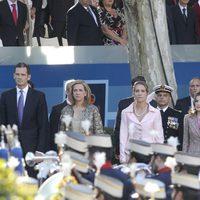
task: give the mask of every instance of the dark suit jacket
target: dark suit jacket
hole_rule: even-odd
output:
[[[27,18],[27,8],[25,4],[20,2],[21,1],[17,1],[18,11],[18,15],[17,26],[15,26],[10,8],[8,2],[5,0],[0,2],[0,37],[4,46],[16,46],[16,40],[18,37],[18,45],[20,46],[24,46],[24,39],[23,30],[24,30]]]
[[[181,111],[183,115],[187,114],[189,110],[191,107],[191,101],[190,96],[180,99],[178,99],[175,106],[175,109]]]
[[[49,13],[51,17],[51,24],[53,28],[54,34],[56,36],[59,38],[60,44],[62,44],[62,39],[60,38],[66,38],[66,20],[67,12],[74,4],[74,0],[49,0]]]
[[[36,19],[34,20],[38,21],[41,15],[42,7],[42,0],[32,0],[32,7],[36,8]],[[49,0],[47,0],[47,5],[49,5]]]
[[[171,6],[166,5],[166,13],[168,30],[169,36],[170,44],[175,44],[176,42],[175,32],[174,27],[173,19],[172,17]]]
[[[35,18],[34,29],[33,36],[36,37],[44,37],[45,33],[45,31],[44,24],[48,24],[49,22],[49,0],[47,0],[47,4],[46,8],[42,9],[42,0],[32,0],[32,7],[36,8]],[[39,45],[41,45],[40,42],[39,40]]]
[[[58,21],[62,21],[66,22],[66,18],[67,12],[74,4],[74,0],[49,0],[49,8],[50,14],[52,18],[52,20]]]
[[[196,14],[196,18],[197,22],[195,23],[197,23],[196,28],[197,26],[198,39],[197,37],[198,40],[197,41],[199,45],[200,41],[200,6],[198,2],[197,2],[193,5],[193,9],[194,9]]]
[[[42,92],[34,90],[29,88],[28,91],[25,104],[23,118],[21,127],[19,127],[18,117],[17,104],[17,99],[16,88],[3,92],[0,101],[0,107],[1,123],[5,125],[11,124],[11,126],[14,124],[18,125],[19,131],[19,139],[21,143],[24,155],[29,151],[34,152],[37,150],[39,151],[46,152],[48,149],[49,142],[48,125],[48,117],[47,106],[45,96]]]
[[[196,44],[197,42],[197,37],[196,20],[196,16],[195,12],[192,8],[188,6],[187,9],[187,19],[186,23],[182,14],[181,8],[180,10],[179,5],[177,5],[172,7],[172,15],[174,26],[176,40],[176,44]]]
[[[183,117],[182,113],[172,108],[168,107],[167,109],[162,116],[162,123],[164,135],[165,142],[167,142],[167,140],[170,136],[177,137],[179,137],[178,138],[180,145],[178,146],[178,150],[182,150],[183,136]]]
[[[54,143],[55,133],[57,133],[59,131],[59,127],[61,112],[64,107],[67,106],[67,102],[66,100],[60,104],[56,105],[52,107],[52,110],[49,117],[50,127],[50,137],[51,141],[50,148],[52,150],[57,150],[57,148],[55,142]]]
[[[118,106],[117,114],[116,118],[114,131],[115,143],[115,152],[118,156],[120,152],[119,149],[119,145],[120,147],[119,142],[120,127],[121,119],[121,114],[122,110],[128,107],[134,100],[134,98],[132,97],[127,97],[129,98],[122,99],[119,101]],[[149,103],[154,107],[158,106],[157,105],[155,101],[156,100],[153,100]]]
[[[101,26],[98,15],[97,10],[95,7],[91,6],[90,7],[95,15],[98,23],[98,27],[94,19],[86,9],[79,3],[78,3],[70,9],[67,14],[67,34],[68,44],[76,46],[81,45],[86,45],[84,46],[91,45],[103,45],[103,43],[102,39],[103,35],[101,30]]]
[[[166,0],[166,4],[167,6],[171,6],[175,5],[175,4],[174,0]],[[177,2],[177,1],[176,0],[176,2]]]

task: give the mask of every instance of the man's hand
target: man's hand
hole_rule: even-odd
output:
[[[30,16],[31,14],[31,19],[35,19],[36,12],[36,8],[34,7],[32,7],[31,10]]]

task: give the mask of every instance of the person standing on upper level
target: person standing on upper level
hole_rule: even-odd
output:
[[[68,45],[77,46],[82,46],[99,45],[103,45],[103,34],[101,30],[101,25],[98,14],[97,9],[93,6],[89,5],[91,4],[90,0],[78,0],[80,1],[76,4],[68,11],[67,16],[67,35]]]
[[[17,0],[5,0],[0,2],[0,39],[2,40],[3,46],[23,46],[25,45],[24,40],[24,35],[27,18],[27,8],[25,4]]]
[[[175,38],[175,43],[173,44],[196,44],[197,42],[197,38],[196,19],[196,15],[194,9],[189,6],[188,5],[189,0],[179,0],[177,4],[171,8],[172,14],[172,18],[174,26]]]

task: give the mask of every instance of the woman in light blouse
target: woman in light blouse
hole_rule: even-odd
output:
[[[68,106],[64,107],[61,113],[61,121],[64,116],[69,116],[71,117],[71,121],[69,125],[68,130],[72,131],[85,133],[84,126],[83,128],[82,122],[87,120],[90,124],[89,129],[89,134],[99,134],[103,133],[103,127],[100,115],[98,108],[94,105],[90,104],[91,95],[91,91],[88,85],[85,81],[79,80],[75,80],[71,85],[71,89],[70,94],[71,100],[70,98],[71,105],[66,105]],[[61,125],[60,129],[64,131],[63,123],[61,123]]]
[[[199,92],[195,95],[194,102],[194,109],[190,111],[190,113],[184,116],[184,126],[183,145],[183,151],[186,152],[190,153],[194,155],[200,155],[200,92]]]
[[[148,87],[146,83],[142,81],[139,81],[134,84],[133,88],[134,102],[129,106],[123,110],[121,115],[120,136],[120,162],[123,163],[128,163],[129,159],[128,143],[129,139],[141,140],[146,142],[153,143],[163,143],[164,139],[163,133],[162,122],[161,116],[159,110],[158,110],[147,103],[148,89]]]

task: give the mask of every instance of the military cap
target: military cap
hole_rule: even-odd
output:
[[[199,179],[197,175],[188,174],[178,173],[173,173],[172,176],[172,182],[173,184],[178,186],[181,187],[181,186],[190,188],[200,190],[200,184]]]
[[[173,88],[167,85],[160,84],[160,85],[155,86],[153,89],[155,93],[162,92],[167,92],[171,94],[173,92]]]
[[[184,165],[199,166],[200,166],[200,156],[191,155],[190,153],[179,152],[178,151],[175,155],[176,162]]]
[[[132,152],[141,153],[139,154],[145,155],[147,156],[152,154],[152,151],[151,144],[144,141],[138,140],[130,139],[128,145],[129,150]]]
[[[177,149],[173,146],[167,144],[157,143],[152,143],[151,146],[152,150],[154,154],[161,154],[170,156],[174,156],[174,155],[177,151]]]
[[[66,132],[67,136],[67,141],[66,143],[68,147],[76,151],[84,153],[87,152],[88,148],[87,149],[87,144],[85,139],[85,135],[81,133],[77,132],[70,131]]]
[[[112,148],[112,143],[111,136],[107,134],[97,134],[93,135],[85,136],[86,137],[86,141],[88,145],[89,146],[93,146],[107,148]]]
[[[67,199],[68,200],[93,200],[94,198],[94,193],[91,187],[81,184],[73,184],[69,183],[68,185],[67,183],[63,191],[65,196]]]
[[[122,198],[123,194],[123,187],[124,187],[123,183],[119,180],[115,178],[109,176],[103,175],[102,174],[97,176],[96,175],[94,185],[98,188],[99,188],[106,193],[112,196],[112,197],[121,198]]]
[[[166,197],[165,184],[162,182],[158,180],[148,178],[144,178],[144,179],[136,181],[134,185],[135,187],[136,192],[140,195],[144,197],[152,197],[160,199],[166,199]]]
[[[86,158],[81,154],[71,151],[66,151],[70,156],[72,160],[72,162],[76,165],[75,168],[79,171],[83,173],[87,173],[89,168],[89,160]]]

